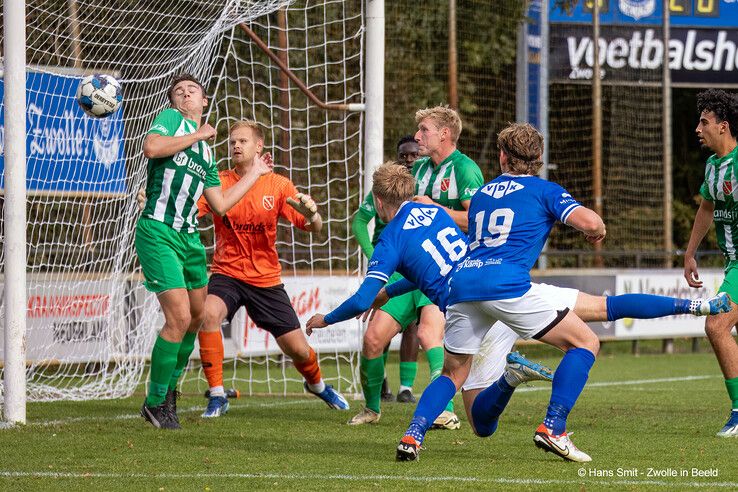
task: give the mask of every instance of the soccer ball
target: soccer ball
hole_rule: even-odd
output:
[[[76,98],[79,105],[84,112],[91,117],[100,118],[104,118],[110,116],[120,107],[122,100],[122,92],[120,84],[115,78],[109,75],[101,74],[93,74],[85,77],[81,80],[77,89]]]

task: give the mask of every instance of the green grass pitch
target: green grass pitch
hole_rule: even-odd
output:
[[[569,463],[534,447],[532,433],[543,418],[550,392],[545,383],[521,387],[512,398],[495,435],[486,439],[476,438],[469,429],[459,395],[456,400],[463,427],[458,431],[430,431],[418,463],[396,463],[394,450],[412,414],[415,405],[385,403],[380,424],[349,428],[344,422],[361,408],[361,401],[351,401],[351,412],[335,412],[313,397],[244,397],[232,401],[231,411],[224,418],[205,420],[198,417],[206,401],[193,390],[179,401],[183,431],[157,431],[137,416],[143,394],[123,400],[84,402],[29,403],[27,426],[0,431],[0,490],[259,490],[264,489],[335,490],[406,489],[410,487],[437,490],[475,489],[486,490],[738,490],[738,439],[719,439],[714,436],[728,416],[729,402],[714,356],[709,352],[631,356],[626,349],[613,349],[606,344],[591,374],[589,383],[568,421],[575,443],[594,458],[590,464]],[[555,368],[559,357],[547,348],[529,347],[524,351]],[[397,359],[394,353],[387,368],[396,391]],[[416,390],[427,382],[427,368],[422,358]]]

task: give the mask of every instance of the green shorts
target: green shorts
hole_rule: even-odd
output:
[[[422,307],[433,304],[427,297],[418,290],[414,290],[400,296],[392,298],[380,309],[388,314],[400,324],[401,328],[401,333],[405,331],[409,325],[419,319],[420,311]]]
[[[145,279],[144,286],[152,292],[162,292],[170,289],[181,288],[192,290],[204,287],[208,284],[206,252],[200,240],[199,232],[177,232],[169,226],[158,221],[142,217],[137,223],[135,241],[135,246]]]
[[[719,292],[726,292],[734,303],[738,302],[738,261],[734,260],[727,263],[725,267],[725,277],[718,291]]]

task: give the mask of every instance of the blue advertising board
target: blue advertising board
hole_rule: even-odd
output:
[[[87,116],[78,105],[75,98],[79,77],[72,75],[60,75],[37,72],[28,72],[26,86],[27,113],[26,118],[26,146],[27,164],[26,185],[28,191],[126,193],[126,179],[124,141],[124,128],[122,108],[110,117],[100,119]],[[4,105],[2,101],[4,94],[4,82],[0,79],[0,183],[0,189],[4,189]]]
[[[549,18],[551,23],[592,23],[592,11],[595,1],[599,1],[600,13],[600,20],[603,25],[637,24],[648,25],[661,25],[663,18],[663,1],[668,2],[670,22],[672,26],[713,28],[720,27],[738,27],[738,1],[734,0],[575,0],[572,10],[568,13],[558,5],[563,3],[559,0],[549,0],[551,7]]]

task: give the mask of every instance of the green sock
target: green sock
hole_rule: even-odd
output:
[[[152,351],[150,375],[148,394],[146,398],[146,405],[152,407],[159,406],[164,402],[170,379],[174,370],[177,360],[177,356],[179,351],[180,343],[166,341],[159,335],[156,340]]]
[[[417,362],[400,362],[399,372],[400,376],[400,383],[402,386],[413,387],[417,373],[418,366]]]
[[[177,362],[173,371],[168,387],[169,390],[175,390],[177,386],[180,377],[189,360],[189,358],[194,349],[195,341],[197,334],[190,332],[186,332],[180,345],[177,357]]]
[[[362,355],[360,362],[360,369],[361,381],[366,403],[366,407],[378,413],[380,412],[381,389],[384,376],[384,363],[383,356],[371,359],[369,359]]]
[[[732,409],[738,409],[738,377],[734,378],[725,380],[725,384],[728,392],[729,397],[732,401]]]
[[[426,356],[428,361],[430,372],[430,380],[431,382],[440,376],[443,367],[444,351],[443,346],[437,346],[426,351]],[[453,399],[448,404],[445,409],[450,412],[454,411]]]

